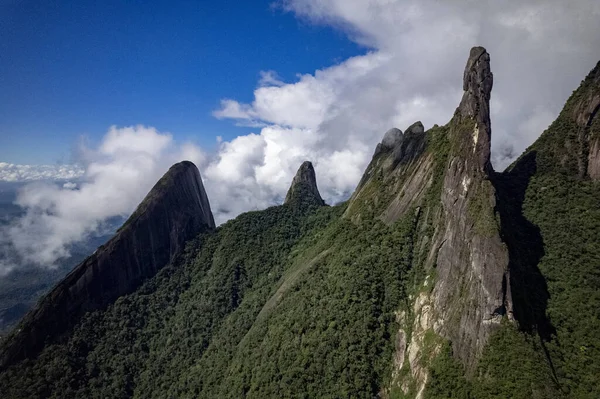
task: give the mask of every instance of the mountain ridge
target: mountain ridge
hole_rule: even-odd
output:
[[[482,47],[472,48],[463,73],[463,97],[449,123],[426,130],[417,121],[403,132],[395,128],[385,133],[350,200],[335,206],[324,206],[311,162],[302,163],[281,206],[245,213],[215,229],[201,229],[178,251],[179,255],[133,291],[85,315],[51,345],[45,345],[38,356],[13,364],[0,374],[0,384],[11,397],[237,397],[258,398],[271,397],[496,398],[594,398],[600,391],[596,377],[600,372],[600,326],[595,315],[600,304],[600,249],[594,239],[600,226],[600,189],[594,178],[599,89],[598,64],[576,90],[555,122],[506,172],[495,172],[490,162],[491,127],[489,105],[493,83],[489,53]]]

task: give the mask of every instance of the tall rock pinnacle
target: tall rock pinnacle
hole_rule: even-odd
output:
[[[25,316],[14,335],[8,337],[0,349],[0,369],[16,361],[33,356],[46,344],[59,337],[82,316],[87,312],[103,308],[121,296],[132,292],[145,280],[153,276],[162,268],[171,262],[182,250],[186,242],[200,232],[214,230],[215,224],[206,193],[198,170],[192,162],[186,161],[174,165],[156,184],[116,235],[80,264],[40,301],[37,307]]]
[[[444,213],[444,225],[440,232],[436,263],[439,282],[433,291],[434,302],[441,315],[441,320],[455,320],[455,323],[446,323],[440,329],[441,334],[451,341],[456,355],[469,367],[474,367],[492,331],[498,327],[502,317],[512,318],[512,303],[508,265],[509,261],[507,249],[500,236],[496,213],[496,191],[489,177],[493,170],[490,161],[490,127],[489,104],[493,80],[490,68],[489,55],[483,47],[474,47],[470,52],[464,74],[464,95],[449,126],[449,133],[453,145],[447,165],[442,188],[441,201]],[[456,298],[465,298],[463,302],[456,301]]]
[[[490,57],[485,48],[481,47],[473,47],[470,52],[463,76],[463,87],[464,93],[456,114],[461,120],[465,118],[473,118],[476,122],[476,129],[473,136],[474,144],[474,152],[478,154],[480,167],[489,171],[491,170],[490,158],[491,130],[489,102],[493,83],[493,75],[490,68]]]
[[[297,172],[287,193],[284,203],[285,204],[297,202],[314,204],[319,205],[323,205],[325,204],[319,193],[317,186],[315,172],[312,163],[308,161],[304,161]]]

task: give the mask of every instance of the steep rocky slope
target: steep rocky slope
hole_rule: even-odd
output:
[[[35,356],[48,339],[52,340],[66,331],[86,312],[105,307],[119,297],[133,291],[146,279],[154,275],[180,252],[185,242],[203,230],[214,229],[215,225],[208,200],[197,168],[193,163],[186,161],[174,165],[158,182],[115,236],[80,264],[59,283],[19,325],[15,332],[2,343],[0,359],[0,368],[26,357]]]
[[[375,217],[389,224],[395,222],[410,209],[416,209],[417,229],[415,236],[417,253],[412,266],[421,269],[427,289],[414,293],[414,304],[399,314],[398,351],[396,355],[396,368],[408,367],[410,374],[394,381],[407,395],[413,388],[421,397],[427,380],[427,365],[441,348],[444,339],[451,341],[454,353],[469,370],[474,368],[492,332],[499,327],[502,317],[512,318],[512,305],[508,265],[508,251],[500,236],[500,227],[495,213],[496,193],[490,179],[493,172],[490,162],[491,130],[489,112],[489,103],[493,81],[488,54],[482,47],[472,48],[464,73],[464,95],[452,119],[447,125],[424,132],[421,122],[414,123],[404,134],[397,129],[387,132],[348,206],[345,216],[358,223],[366,218]],[[433,337],[438,337],[432,345],[425,345]]]
[[[111,296],[99,306],[78,305],[85,295],[78,294],[75,311],[61,330],[49,330],[38,352],[22,353],[23,341],[14,340],[4,347],[5,353],[16,353],[0,375],[0,387],[7,397],[154,398],[173,397],[232,398],[298,397],[477,398],[593,398],[599,396],[600,340],[597,310],[600,306],[600,248],[596,239],[600,226],[600,189],[595,176],[598,121],[599,65],[588,76],[547,131],[505,173],[494,173],[490,163],[491,124],[488,107],[493,83],[489,54],[480,46],[471,50],[463,76],[463,98],[449,123],[426,130],[419,121],[402,131],[395,128],[386,132],[352,197],[346,203],[327,207],[319,194],[311,162],[302,163],[282,205],[243,214],[215,229],[198,175],[184,187],[161,180],[118,234],[131,233],[159,207],[146,206],[174,192],[177,198],[195,198],[189,214],[176,218],[186,207],[172,198],[176,214],[167,220],[200,220],[187,243],[172,244],[158,267],[147,258],[151,272],[124,292],[114,291],[114,285],[99,284]],[[33,312],[22,325],[32,331],[43,328]],[[171,231],[187,231],[179,224],[157,219]],[[53,299],[51,292],[39,309],[49,316],[43,305]],[[127,280],[132,271],[114,277]],[[70,275],[55,291],[70,281]]]

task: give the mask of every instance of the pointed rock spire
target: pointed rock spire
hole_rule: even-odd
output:
[[[475,131],[473,133],[474,147],[474,151],[479,157],[480,167],[487,170],[491,170],[490,156],[491,134],[490,111],[489,103],[493,82],[493,75],[490,68],[490,57],[485,48],[481,47],[472,47],[463,76],[463,87],[464,93],[460,104],[456,112],[456,116],[461,120],[466,118],[470,118],[476,121]]]
[[[478,122],[489,122],[489,103],[493,82],[493,75],[490,68],[490,57],[485,48],[481,47],[472,47],[463,76],[463,87],[464,93],[459,108],[460,113],[466,117],[473,117],[477,118]],[[479,120],[481,118],[486,120]]]
[[[292,203],[296,202],[317,204],[318,205],[323,205],[325,204],[319,193],[317,186],[315,172],[312,163],[308,161],[304,161],[297,172],[287,193],[284,204]]]

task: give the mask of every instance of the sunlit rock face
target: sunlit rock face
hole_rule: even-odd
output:
[[[508,251],[500,236],[499,226],[494,211],[496,207],[496,192],[489,178],[493,171],[490,160],[491,129],[490,125],[489,104],[493,82],[489,55],[483,47],[476,47],[471,50],[464,74],[463,97],[449,126],[448,132],[451,148],[441,194],[444,221],[439,230],[438,243],[434,247],[437,252],[436,268],[438,275],[437,283],[432,293],[434,305],[439,318],[445,322],[439,328],[439,333],[451,341],[455,352],[467,366],[473,365],[479,357],[491,333],[499,324],[502,316],[512,317],[512,302],[510,292],[508,270]]]

